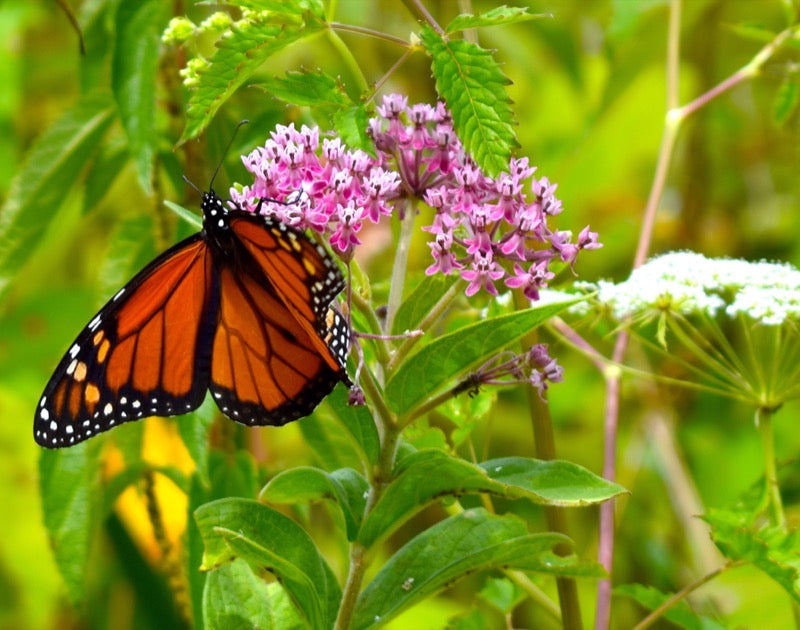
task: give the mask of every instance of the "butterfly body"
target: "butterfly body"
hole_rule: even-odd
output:
[[[244,211],[223,200],[212,190],[203,195],[203,230],[174,246],[153,260],[106,304],[80,334],[57,367],[43,393],[35,414],[34,437],[41,446],[53,448],[74,444],[122,423],[152,415],[180,415],[198,407],[209,389],[219,408],[231,419],[249,425],[280,425],[309,414],[339,381],[349,382],[344,366],[349,342],[349,327],[331,303],[345,284],[339,269],[324,249],[301,233],[276,220]]]

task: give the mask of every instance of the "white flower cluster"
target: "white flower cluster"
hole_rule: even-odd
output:
[[[627,280],[618,284],[602,281],[595,284],[581,283],[581,289],[597,291],[597,300],[608,307],[618,320],[655,310],[673,310],[687,315],[703,313],[713,317],[722,312],[731,317],[741,314],[767,325],[779,325],[790,319],[800,322],[800,271],[788,264],[762,262],[750,262],[738,259],[712,259],[693,252],[672,252],[654,258],[633,272]]]

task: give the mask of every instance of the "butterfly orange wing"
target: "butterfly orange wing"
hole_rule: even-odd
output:
[[[51,448],[71,445],[121,423],[152,415],[177,415],[198,407],[202,402],[207,388],[212,335],[217,313],[218,293],[217,281],[207,245],[198,234],[176,245],[150,263],[103,307],[80,334],[59,364],[46,387],[37,408],[34,425],[34,437],[40,445]]]
[[[340,271],[328,254],[304,235],[278,222],[241,212],[234,214],[230,226],[242,249],[239,264],[220,268],[220,297],[219,320],[213,343],[210,390],[222,411],[235,420],[250,425],[279,425],[309,414],[339,381],[349,382],[344,367],[349,339],[349,329],[341,315],[328,305],[345,285]]]

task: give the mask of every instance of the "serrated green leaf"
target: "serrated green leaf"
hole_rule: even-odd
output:
[[[487,359],[573,303],[575,299],[565,298],[564,300],[538,305],[526,310],[477,322],[438,338],[405,361],[390,378],[385,389],[387,401],[391,409],[402,415],[419,405],[458,375]]]
[[[662,615],[670,621],[688,630],[725,630],[726,626],[720,624],[711,618],[697,614],[690,607],[685,599]],[[654,610],[666,602],[673,595],[664,593],[653,587],[649,587],[637,584],[628,584],[614,587],[613,591],[615,595],[622,594],[630,597],[649,610]]]
[[[348,404],[348,389],[340,383],[325,400],[336,418],[344,427],[361,454],[363,461],[371,465],[377,463],[380,450],[380,440],[377,428],[370,411],[366,406],[356,406]]]
[[[359,596],[351,628],[359,630],[383,624],[411,605],[447,586],[468,573],[500,567],[532,569],[553,546],[569,540],[560,534],[529,534],[521,520],[510,516],[503,517],[492,515],[482,509],[472,509],[447,519],[422,532],[394,554]]]
[[[315,467],[295,467],[276,475],[261,491],[258,499],[264,502],[280,504],[295,504],[328,498],[334,500],[340,508],[344,518],[348,541],[355,540],[360,526],[366,503],[366,496],[369,489],[367,481],[353,469],[341,469],[330,473]]]
[[[156,102],[160,36],[169,18],[168,6],[160,0],[141,0],[134,2],[119,2],[115,18],[116,41],[112,63],[112,86],[121,122],[127,136],[131,154],[135,160],[140,185],[146,193],[151,194],[154,163],[157,142],[156,117]]]
[[[727,558],[734,560],[743,560],[752,564],[764,572],[785,589],[795,602],[800,603],[800,531],[788,531],[778,526],[760,527],[754,523],[750,510],[746,508],[740,511],[734,510],[711,510],[703,517],[712,527],[711,535],[715,543]]]
[[[205,584],[203,596],[203,622],[207,628],[226,630],[251,630],[255,628],[262,630],[300,630],[306,627],[285,591],[278,582],[267,583],[256,576],[245,561],[237,559],[229,564],[223,566],[208,574]]]
[[[426,276],[414,289],[411,293],[401,304],[395,316],[392,326],[392,334],[399,334],[416,329],[422,321],[450,288],[459,279],[455,274],[447,275],[437,273],[430,276]]]
[[[67,448],[55,450],[42,450],[39,464],[40,486],[44,522],[51,544],[57,565],[65,583],[70,600],[74,603],[80,602],[84,595],[84,585],[91,538],[101,518],[99,500],[99,451],[104,440],[96,439]]]
[[[79,174],[100,143],[100,139],[110,124],[114,111],[111,101],[105,97],[93,97],[82,101],[68,111],[49,129],[37,139],[12,183],[9,195],[0,213],[0,296],[14,275],[27,260],[68,192],[79,180]]]
[[[451,21],[445,29],[447,34],[471,28],[510,24],[542,18],[551,17],[549,14],[534,14],[528,13],[528,7],[514,7],[500,6],[479,15],[465,14],[461,14]]]
[[[228,562],[234,557],[243,558],[258,571],[268,570],[276,575],[300,613],[312,628],[326,629],[332,626],[341,596],[341,590],[331,570],[309,536],[291,519],[253,500],[228,498],[205,504],[195,511],[195,518],[205,545],[203,568],[208,570]]]
[[[320,19],[324,19],[324,6],[322,0],[227,0],[226,4],[243,7],[255,11],[277,11],[297,14],[299,16],[306,12],[310,12]]]
[[[83,202],[83,212],[87,213],[101,201],[119,176],[130,158],[127,145],[121,140],[103,148],[100,153],[92,162],[86,177],[85,192]]]
[[[293,13],[279,9],[281,4],[273,11],[255,13],[233,25],[230,31],[217,42],[217,50],[206,66],[197,72],[197,84],[190,96],[187,111],[187,125],[179,142],[184,142],[199,135],[211,120],[219,108],[269,57],[292,43],[320,31],[326,24],[310,13]]]
[[[433,60],[432,65],[438,93],[443,97],[452,115],[455,130],[466,150],[487,175],[494,176],[507,169],[512,150],[517,144],[513,128],[514,122],[509,97],[505,88],[510,82],[490,53],[471,42],[464,40],[445,40],[429,26],[424,26],[421,32],[422,42]]]
[[[339,107],[351,104],[352,101],[346,93],[341,81],[321,71],[314,72],[308,71],[288,71],[284,77],[275,77],[261,80],[256,86],[280,99],[296,105],[312,107],[334,106]]]
[[[399,463],[396,478],[385,490],[362,524],[358,540],[368,548],[395,529],[430,502],[446,495],[459,495],[471,492],[484,492],[513,499],[526,498],[538,504],[571,507],[585,506],[602,502],[626,491],[621,486],[603,479],[574,463],[556,460],[544,461],[525,458],[506,458],[493,460],[477,465],[436,450],[421,450],[407,456]]]
[[[800,86],[796,77],[785,77],[775,95],[773,102],[773,121],[778,125],[783,125],[797,109],[798,102],[800,101]]]
[[[363,104],[353,104],[352,106],[340,108],[334,111],[331,115],[332,123],[336,132],[349,147],[353,149],[360,149],[366,152],[374,155],[375,150],[372,140],[367,133],[369,117],[366,109]]]

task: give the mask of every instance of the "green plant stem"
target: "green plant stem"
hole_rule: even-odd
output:
[[[352,544],[350,552],[348,576],[343,590],[341,603],[334,626],[335,630],[347,630],[350,625],[366,570],[369,566],[368,550],[356,540]],[[384,423],[382,434],[381,449],[378,460],[370,481],[370,489],[364,513],[364,519],[370,513],[382,494],[385,487],[390,481],[401,431],[396,422]]]
[[[528,406],[533,430],[536,458],[543,460],[556,460],[556,451],[553,427],[549,407],[534,388],[528,387]],[[574,630],[582,628],[582,622],[575,578],[557,577],[556,581],[564,630]],[[565,509],[546,505],[544,509],[549,530],[568,536]],[[539,342],[538,333],[534,330],[525,335],[522,340],[523,348],[527,349]],[[528,308],[528,300],[516,291],[514,297],[515,309],[520,310]],[[572,552],[568,545],[558,545],[554,548],[555,554],[566,555]]]
[[[400,233],[396,249],[392,273],[385,326],[385,332],[389,333],[392,329],[393,320],[402,301],[404,286],[404,281],[407,274],[407,265],[417,208],[412,202],[405,207],[405,214],[401,222]]]
[[[356,291],[350,293],[351,304],[366,318],[370,328],[370,332],[379,336],[382,332],[380,321],[368,301]],[[390,351],[385,339],[375,339],[375,347],[378,361],[383,365],[389,362],[390,358]]]
[[[732,568],[746,564],[741,562],[730,562],[712,571],[691,583],[676,593],[654,610],[644,619],[634,627],[634,630],[644,630],[652,625],[666,613],[690,594],[697,589],[724,572]]]
[[[419,322],[418,329],[426,333],[450,305],[453,301],[461,288],[462,284],[462,280],[458,279],[451,286],[442,296],[423,319]],[[389,362],[388,369],[393,370],[403,361],[413,347],[422,338],[418,336],[414,336],[407,339],[399,346]]]
[[[760,407],[755,412],[755,422],[761,436],[764,461],[766,492],[771,525],[786,529],[786,518],[784,513],[778,480],[773,428],[772,421],[774,410]]]

